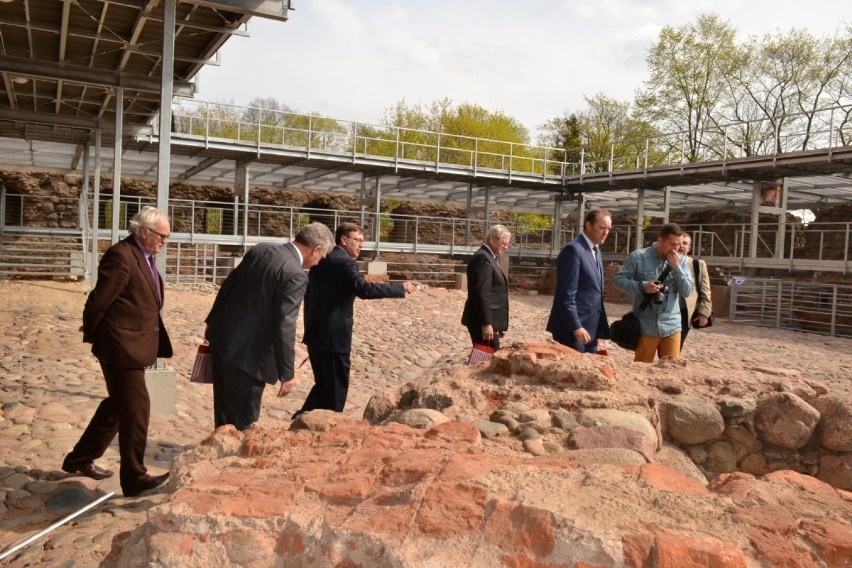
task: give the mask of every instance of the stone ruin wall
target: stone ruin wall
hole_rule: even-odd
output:
[[[500,350],[492,359],[488,371],[505,379],[495,380],[490,395],[484,387],[478,408],[486,408],[495,401],[515,400],[501,384],[525,383],[553,388],[558,393],[576,392],[574,401],[560,400],[556,409],[504,411],[518,404],[502,404],[485,420],[475,421],[484,437],[514,438],[523,442],[524,450],[535,455],[560,455],[567,450],[620,447],[634,450],[653,463],[664,442],[680,448],[708,480],[723,473],[742,472],[759,476],[783,469],[809,475],[842,490],[852,491],[852,398],[832,392],[822,382],[799,377],[782,369],[761,369],[755,370],[775,379],[766,382],[770,390],[754,396],[739,384],[694,370],[690,377],[715,390],[714,401],[688,394],[679,362],[661,363],[656,368],[658,377],[650,382],[657,392],[649,395],[643,410],[632,400],[627,411],[618,401],[601,402],[618,391],[619,369],[606,357],[590,359],[551,341],[517,343]],[[447,413],[466,404],[460,394],[437,379],[403,389],[398,399],[386,401],[379,396],[370,402],[363,417],[375,425],[398,413],[413,408],[425,408]],[[617,427],[604,433],[609,440],[583,437],[591,432],[581,427]],[[643,438],[623,437],[618,428],[641,431]],[[539,432],[537,445],[530,443],[530,428]]]

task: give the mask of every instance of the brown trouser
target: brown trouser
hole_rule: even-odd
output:
[[[120,468],[119,478],[122,489],[132,488],[139,477],[147,473],[144,463],[150,408],[150,400],[145,381],[145,369],[131,369],[115,367],[101,363],[108,395],[99,405],[82,436],[65,460],[67,465],[85,465],[101,457],[105,452],[117,433],[119,440]]]

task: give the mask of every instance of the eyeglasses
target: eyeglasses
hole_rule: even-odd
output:
[[[355,238],[355,237],[348,236],[345,238],[347,238],[358,243],[364,243],[364,238],[362,237]]]
[[[170,234],[163,234],[151,228],[147,227],[146,228],[147,230],[152,233],[156,235],[164,242],[169,240],[170,238]]]

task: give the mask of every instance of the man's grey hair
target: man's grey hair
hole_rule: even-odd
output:
[[[129,222],[129,232],[137,238],[142,227],[152,229],[162,218],[167,218],[166,214],[154,207],[150,206],[144,206]]]
[[[321,246],[324,254],[329,254],[334,247],[334,236],[329,227],[322,223],[318,222],[313,222],[302,228],[297,234],[294,240],[299,243],[310,248]]]
[[[496,224],[491,226],[486,235],[486,240],[492,237],[496,237],[499,241],[505,234],[510,234],[510,230],[504,225],[500,224]]]

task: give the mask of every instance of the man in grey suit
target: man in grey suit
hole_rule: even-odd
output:
[[[463,311],[462,322],[468,329],[473,344],[485,344],[497,350],[500,346],[500,339],[508,329],[509,317],[508,292],[508,281],[497,261],[509,247],[512,235],[506,226],[497,224],[491,227],[482,246],[471,258],[467,266],[467,280],[468,296]]]
[[[612,227],[611,214],[606,210],[594,208],[588,211],[584,218],[583,232],[563,248],[557,258],[557,280],[553,303],[546,330],[552,333],[554,340],[580,352],[596,353],[598,348],[598,338],[610,338],[609,328],[603,300],[604,286],[603,263],[600,249]]]
[[[266,385],[282,381],[277,395],[281,398],[291,391],[294,372],[296,321],[308,280],[304,270],[317,264],[334,246],[333,236],[329,228],[320,223],[312,223],[300,230],[291,244],[261,243],[251,249],[223,283],[207,318],[206,338],[209,342],[213,363],[214,422],[216,427],[231,423],[239,430],[250,429],[259,417],[261,398]]]

